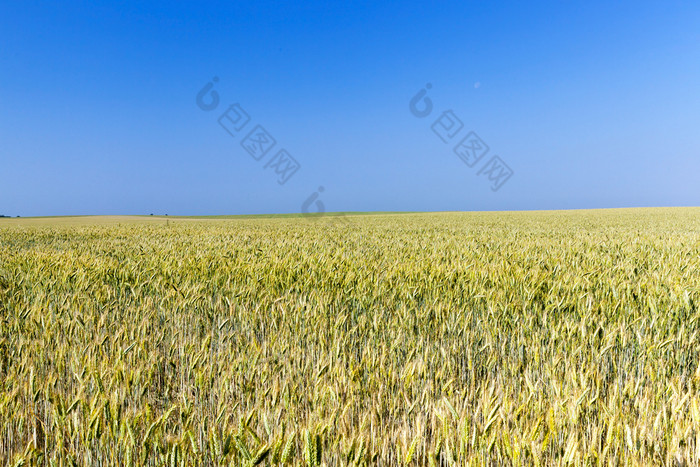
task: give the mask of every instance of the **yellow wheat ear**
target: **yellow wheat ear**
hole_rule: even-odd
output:
[[[161,223],[0,225],[0,463],[4,465],[413,465],[696,465],[700,459],[700,246],[700,208],[557,212],[399,214],[351,216],[352,224],[340,228],[328,219],[293,218],[177,221],[166,229]]]

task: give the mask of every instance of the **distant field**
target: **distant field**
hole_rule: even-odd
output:
[[[0,218],[0,228],[14,226],[44,226],[48,227],[71,226],[102,225],[108,225],[158,222],[162,223],[170,217],[142,216],[61,216],[59,217],[37,217],[15,218]]]
[[[0,462],[51,465],[539,465],[655,465],[679,463],[698,465],[700,448],[700,207],[550,212],[392,214],[202,219],[144,216],[0,219]]]
[[[60,226],[97,225],[131,224],[136,223],[157,223],[174,222],[180,220],[232,220],[255,219],[302,219],[315,220],[319,218],[347,218],[359,216],[404,215],[413,213],[397,212],[330,212],[319,215],[307,215],[299,213],[287,214],[262,214],[240,215],[200,216],[148,216],[144,215],[132,216],[75,216],[17,217],[0,218],[0,229],[4,226]]]

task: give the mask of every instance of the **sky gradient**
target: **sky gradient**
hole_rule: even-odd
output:
[[[303,208],[336,211],[403,211],[559,209],[648,206],[700,206],[700,5],[696,2],[469,2],[420,3],[416,2],[320,2],[310,6],[291,2],[214,2],[206,6],[192,2],[4,2],[0,8],[0,215],[148,214],[197,215],[300,212]],[[453,151],[456,144],[472,130],[490,148],[472,168]],[[257,160],[241,145],[247,134],[260,124],[277,143]],[[236,102],[251,118],[239,133],[228,133],[217,121]],[[463,129],[445,143],[434,130],[436,120],[449,110],[463,123]],[[484,168],[497,155],[514,173],[495,192]],[[282,148],[301,166],[281,185],[272,160]],[[410,111],[409,101],[428,84],[432,113],[420,119]],[[210,82],[219,98],[218,107],[202,111],[196,95]]]

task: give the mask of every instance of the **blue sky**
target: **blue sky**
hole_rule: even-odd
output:
[[[301,4],[297,2],[50,2],[4,2],[0,7],[0,215],[149,214],[191,215],[296,212],[314,195],[327,211],[395,211],[560,209],[639,206],[700,205],[700,5],[696,2],[450,2],[332,2]],[[490,150],[470,167],[456,155],[453,148],[473,130]],[[242,146],[243,139],[259,124],[277,143],[257,161]],[[250,116],[249,123],[232,136],[217,121],[235,102]],[[418,119],[409,109],[409,101],[430,82],[431,115]],[[220,105],[206,112],[197,105],[196,96],[215,76]],[[291,170],[276,175],[273,160],[283,148],[301,167],[280,185]],[[438,137],[444,112],[449,110],[462,122],[463,130]]]

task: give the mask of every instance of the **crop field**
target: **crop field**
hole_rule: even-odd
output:
[[[137,218],[64,220],[0,219],[0,462],[4,465],[208,465],[384,466],[547,465],[699,465],[700,446],[700,208],[665,208],[554,212],[395,214],[310,218],[185,219]]]

